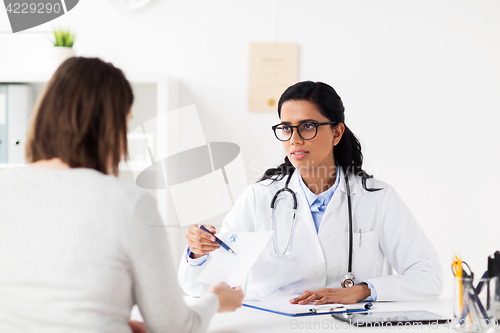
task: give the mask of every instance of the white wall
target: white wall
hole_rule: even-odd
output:
[[[262,171],[279,163],[284,156],[280,143],[276,141],[269,127],[279,121],[275,113],[249,112],[247,107],[248,57],[249,41],[295,42],[300,45],[299,80],[326,81],[337,90],[345,103],[347,123],[364,144],[367,170],[396,188],[440,253],[447,283],[444,296],[451,296],[450,260],[454,249],[478,272],[486,269],[486,256],[500,249],[500,224],[496,206],[499,202],[500,174],[496,169],[500,162],[499,144],[500,78],[500,2],[483,0],[468,1],[450,0],[317,0],[313,1],[279,0],[218,1],[210,0],[175,1],[171,0],[155,0],[142,10],[129,13],[117,11],[105,0],[85,0],[65,16],[31,31],[50,31],[53,26],[69,25],[78,29],[76,49],[79,55],[101,57],[128,71],[167,72],[181,79],[180,105],[197,104],[207,140],[235,142],[241,146],[251,181],[255,181]],[[49,50],[48,34],[40,33],[13,34],[2,33],[0,37],[0,71],[21,66],[28,70],[41,66]],[[5,12],[0,12],[0,30],[10,30]]]

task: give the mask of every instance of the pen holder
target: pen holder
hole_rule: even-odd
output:
[[[455,277],[454,286],[454,318],[453,329],[465,332],[492,331],[496,330],[500,331],[498,324],[498,320],[500,315],[500,294],[499,281],[498,277],[492,278],[484,278],[474,281],[469,278],[461,278]]]

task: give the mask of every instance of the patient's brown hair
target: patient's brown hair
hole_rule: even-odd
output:
[[[112,173],[118,176],[118,165],[123,155],[127,156],[127,127],[126,118],[131,108],[134,98],[131,87],[121,70],[108,63],[96,58],[73,57],[63,62],[53,75],[35,109],[33,120],[28,135],[26,150],[26,158],[29,163],[44,159],[59,158],[73,168],[79,167],[92,168],[105,174]]]

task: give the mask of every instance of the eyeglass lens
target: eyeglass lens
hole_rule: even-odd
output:
[[[317,132],[317,124],[310,122],[304,122],[299,125],[297,129],[298,129],[298,133],[302,138],[306,140],[311,139],[315,137]],[[290,139],[293,133],[293,128],[289,125],[283,124],[276,127],[275,130],[276,137],[282,141],[286,141]]]

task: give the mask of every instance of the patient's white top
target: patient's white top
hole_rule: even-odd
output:
[[[219,305],[217,295],[210,293],[201,298],[196,305],[189,307],[183,302],[166,236],[155,201],[148,193],[131,184],[124,183],[113,176],[104,175],[92,169],[77,168],[73,169],[12,169],[0,171],[0,332],[131,332],[128,324],[131,308],[136,303],[139,307],[149,333],[160,332],[193,332],[204,331]]]

